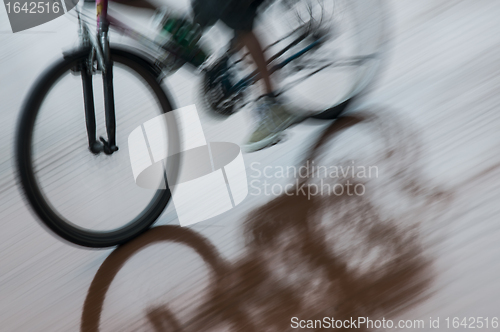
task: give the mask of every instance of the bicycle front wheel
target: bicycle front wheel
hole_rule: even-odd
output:
[[[111,49],[111,60],[113,64],[113,84],[116,121],[116,144],[120,149],[110,155],[103,153],[95,155],[89,149],[87,125],[93,120],[85,116],[84,97],[88,102],[89,94],[82,93],[82,63],[88,64],[89,50],[78,51],[57,62],[45,72],[32,89],[26,101],[19,120],[16,143],[17,163],[21,186],[28,201],[41,221],[53,232],[64,239],[78,245],[98,248],[114,246],[127,242],[149,228],[158,218],[170,200],[171,192],[165,188],[165,174],[175,177],[178,167],[178,159],[168,161],[163,179],[158,179],[156,189],[144,189],[136,185],[128,145],[129,135],[146,121],[172,110],[172,106],[149,63],[145,58],[123,50]],[[90,79],[93,85],[92,97],[95,101],[95,119],[97,136],[106,136],[103,80],[100,73],[94,72]],[[169,117],[165,124],[167,147],[170,152],[179,150],[178,130],[175,118]],[[149,147],[144,156],[152,155]]]

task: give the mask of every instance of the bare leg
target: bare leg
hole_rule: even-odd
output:
[[[270,80],[269,72],[267,67],[267,63],[261,46],[259,41],[253,32],[254,31],[238,31],[238,44],[244,45],[248,50],[254,61],[261,76],[265,83],[266,93],[272,93],[274,90]]]

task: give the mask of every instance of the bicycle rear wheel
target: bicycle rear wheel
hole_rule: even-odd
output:
[[[319,118],[336,118],[354,98],[367,90],[380,71],[386,49],[385,11],[384,0],[281,0],[272,5],[263,15],[261,27],[272,33],[262,34],[270,45],[277,40],[283,40],[270,48],[270,54],[274,54],[282,49],[297,36],[307,30],[307,37],[283,55],[282,59],[297,53],[316,42],[314,47],[292,61],[276,73],[276,81],[280,82],[280,92],[300,113]],[[286,39],[291,31],[297,32]]]
[[[18,126],[16,143],[17,163],[20,182],[28,201],[41,221],[52,231],[62,238],[78,245],[97,248],[114,246],[127,242],[149,228],[161,214],[171,197],[170,189],[165,189],[165,177],[157,180],[157,190],[147,190],[136,185],[132,172],[127,140],[131,132],[146,121],[172,110],[172,105],[158,81],[150,63],[145,59],[127,51],[111,49],[116,120],[116,143],[120,150],[110,155],[102,153],[95,155],[89,151],[82,87],[81,64],[89,58],[89,50],[78,51],[57,62],[41,76],[30,92],[22,111]],[[102,134],[106,132],[104,124],[104,105],[102,76],[96,73],[92,76],[96,115],[97,132]],[[170,152],[179,151],[178,129],[174,117],[164,123],[167,136],[167,147]],[[178,169],[178,159],[168,160],[165,174],[175,177]]]

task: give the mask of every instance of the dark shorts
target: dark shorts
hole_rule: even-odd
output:
[[[219,19],[232,29],[238,31],[252,31],[254,22],[259,6],[266,0],[192,0],[192,5],[195,21],[203,26],[210,26],[215,24]]]

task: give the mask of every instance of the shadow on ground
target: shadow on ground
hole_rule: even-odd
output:
[[[354,173],[339,177],[316,173],[312,169],[307,176],[298,178],[291,182],[295,189],[329,184],[346,189],[347,184],[361,184],[365,190],[363,195],[351,195],[345,190],[339,195],[309,195],[309,191],[291,190],[250,213],[245,223],[246,251],[237,261],[227,261],[207,239],[190,229],[173,226],[159,226],[114,251],[101,266],[90,286],[84,306],[81,325],[81,331],[98,331],[105,298],[112,281],[130,257],[147,246],[164,241],[173,241],[190,247],[197,252],[211,269],[208,298],[194,310],[188,319],[177,318],[173,309],[166,304],[147,308],[145,325],[156,331],[291,331],[291,317],[310,320],[332,317],[339,320],[368,316],[372,320],[395,317],[428,297],[433,278],[432,257],[424,254],[420,237],[422,223],[432,221],[444,208],[449,196],[426,180],[419,164],[420,149],[418,135],[389,111],[372,110],[340,118],[324,131],[304,159],[303,164],[360,166],[365,165],[377,165],[377,176],[367,178]],[[368,140],[359,147],[348,147],[361,134]],[[307,331],[330,330],[325,326],[306,329]],[[359,330],[372,330],[366,326],[359,326]]]

